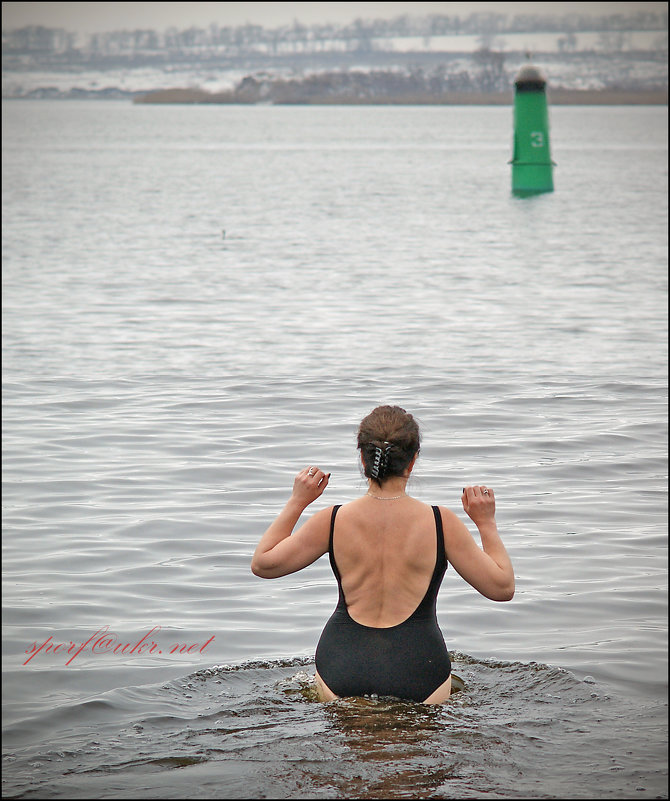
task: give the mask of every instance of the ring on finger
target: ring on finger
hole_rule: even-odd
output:
[[[310,467],[308,471],[308,475],[311,476],[313,476],[315,473],[315,469],[312,467]]]

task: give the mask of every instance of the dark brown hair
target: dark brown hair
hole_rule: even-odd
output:
[[[400,407],[384,405],[376,408],[361,421],[358,431],[357,444],[361,452],[365,476],[376,481],[381,485],[387,478],[403,475],[413,458],[420,450],[420,437],[419,428],[413,416]]]

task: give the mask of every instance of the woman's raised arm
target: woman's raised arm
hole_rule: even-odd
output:
[[[311,564],[328,550],[330,515],[330,509],[321,510],[302,525],[298,531],[291,535],[304,509],[320,496],[328,484],[330,475],[318,469],[310,467],[302,470],[295,478],[292,494],[283,509],[263,535],[254,553],[251,563],[251,569],[254,574],[263,578],[277,578],[297,571]]]
[[[497,601],[509,601],[514,596],[515,586],[513,566],[498,532],[495,517],[495,497],[492,489],[479,486],[464,488],[462,498],[463,508],[478,528],[482,544],[480,549],[465,525],[448,509],[441,508],[445,537],[445,545],[448,559],[459,574],[485,597]]]

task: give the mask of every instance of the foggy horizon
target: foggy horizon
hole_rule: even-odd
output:
[[[236,27],[253,24],[269,29],[291,25],[296,22],[307,26],[321,24],[346,25],[358,19],[370,20],[393,19],[405,15],[413,19],[436,15],[467,17],[476,13],[492,13],[504,16],[528,14],[550,17],[574,14],[581,16],[604,16],[644,12],[663,13],[668,3],[594,2],[589,3],[569,2],[547,3],[511,2],[459,2],[325,3],[190,3],[174,2],[161,4],[158,10],[155,3],[82,3],[4,2],[2,6],[2,28],[8,32],[32,25],[63,29],[82,35],[130,29],[154,28],[160,30],[171,28],[207,27],[213,25]]]

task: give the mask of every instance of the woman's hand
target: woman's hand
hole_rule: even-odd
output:
[[[473,521],[478,528],[482,525],[495,520],[495,499],[493,490],[484,486],[471,486],[463,489],[462,502],[464,510]]]
[[[303,508],[309,505],[323,493],[328,484],[331,473],[326,474],[317,467],[309,467],[304,469],[295,477],[292,496],[295,501],[301,504]]]

